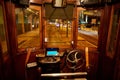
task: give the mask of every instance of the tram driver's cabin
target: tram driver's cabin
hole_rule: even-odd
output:
[[[120,0],[0,0],[0,80],[120,80],[120,41],[119,37],[120,37]]]

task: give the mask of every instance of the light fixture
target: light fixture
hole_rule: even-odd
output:
[[[53,7],[66,7],[67,3],[67,0],[55,0],[51,1],[53,2]]]

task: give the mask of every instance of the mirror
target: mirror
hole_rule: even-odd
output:
[[[66,7],[67,3],[66,0],[53,0],[53,7]]]

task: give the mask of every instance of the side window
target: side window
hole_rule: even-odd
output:
[[[3,10],[1,4],[0,7],[0,43],[2,48],[2,52],[4,56],[6,54],[8,50],[7,45],[6,35],[5,32],[6,34],[5,30],[4,19],[3,14]]]
[[[76,45],[80,46],[83,45],[83,46],[96,47],[98,44],[98,31],[100,24],[101,10],[96,10],[98,9],[94,10],[90,10],[82,9],[78,8],[78,39],[77,37],[78,41],[78,44]],[[85,45],[82,44],[84,43]]]
[[[30,7],[25,9],[21,8],[17,8],[15,9],[16,17],[17,32],[18,44],[18,48],[22,48],[33,47],[39,47],[40,45],[40,37],[39,33],[40,21],[39,16],[40,16],[39,12],[40,12],[35,5],[36,8],[34,9]]]

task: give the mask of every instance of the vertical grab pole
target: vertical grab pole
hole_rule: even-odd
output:
[[[88,47],[85,47],[85,51],[86,63],[86,68],[90,67],[89,66],[89,56],[88,51]]]

